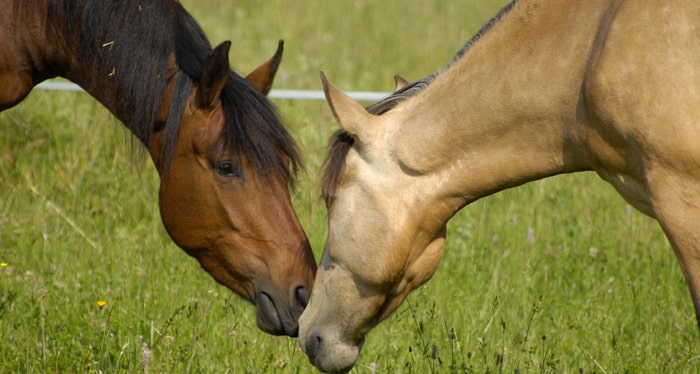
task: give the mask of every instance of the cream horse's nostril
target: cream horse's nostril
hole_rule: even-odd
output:
[[[323,341],[319,334],[314,334],[310,336],[305,345],[305,352],[309,358],[312,363],[314,363],[321,349]]]

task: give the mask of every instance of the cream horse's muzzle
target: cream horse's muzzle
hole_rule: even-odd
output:
[[[335,341],[335,339],[324,337],[318,333],[312,333],[305,337],[300,337],[300,342],[302,350],[306,353],[309,358],[310,363],[323,372],[332,373],[344,373],[350,371],[356,363],[364,343],[364,336],[357,345],[351,345]]]

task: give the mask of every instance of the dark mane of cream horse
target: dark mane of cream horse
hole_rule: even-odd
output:
[[[78,84],[112,112],[148,150],[161,176],[159,203],[163,222],[173,240],[200,263],[215,279],[256,305],[258,326],[268,333],[297,335],[297,320],[306,304],[316,268],[310,247],[290,201],[289,186],[301,161],[295,143],[280,121],[273,106],[266,97],[281,59],[282,43],[273,57],[245,79],[230,69],[228,58],[231,42],[224,42],[213,50],[198,24],[178,2],[173,0],[138,1],[134,0],[93,1],[87,0],[0,0],[0,7],[5,10],[0,27],[0,111],[20,102],[36,84],[51,77],[62,76]]]
[[[323,371],[348,371],[356,361],[367,333],[400,305],[409,292],[427,281],[435,272],[444,246],[447,220],[470,202],[510,187],[557,174],[593,170],[641,212],[657,219],[675,250],[700,319],[700,191],[700,150],[697,139],[700,132],[700,33],[700,5],[697,1],[615,0],[522,0],[512,2],[460,51],[456,59],[441,72],[405,86],[385,100],[365,109],[322,78],[328,102],[342,129],[332,140],[324,171],[323,192],[329,211],[328,238],[309,304],[300,319],[300,344],[312,363]]]

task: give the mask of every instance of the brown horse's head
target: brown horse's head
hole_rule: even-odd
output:
[[[290,163],[296,164],[298,156],[291,138],[279,125],[276,115],[264,96],[269,90],[281,57],[282,43],[273,58],[249,75],[247,81],[231,72],[228,60],[229,43],[224,43],[213,51],[202,67],[201,76],[187,96],[177,140],[166,162],[163,149],[168,134],[162,130],[154,135],[149,148],[161,175],[160,209],[163,222],[171,238],[219,282],[257,306],[257,325],[264,331],[272,334],[296,336],[298,331],[297,320],[307,303],[316,269],[315,262],[308,241],[292,206],[289,191],[292,174]],[[172,104],[173,89],[169,84],[164,97],[163,111]]]

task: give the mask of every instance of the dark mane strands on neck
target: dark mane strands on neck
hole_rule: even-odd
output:
[[[179,6],[174,2],[160,1],[143,2],[136,0],[102,1],[82,1],[63,0],[64,12],[74,12],[66,16],[69,35],[73,35],[75,45],[71,46],[70,50],[75,52],[80,64],[94,64],[95,71],[93,89],[113,92],[110,98],[115,115],[147,146],[153,132],[163,93],[168,79],[165,75],[168,56],[175,47],[173,36],[179,32],[177,21]]]
[[[444,68],[438,72],[410,83],[386,98],[366,108],[369,113],[376,115],[380,115],[389,111],[408,98],[415,95],[426,87],[440,74],[451,67],[487,32],[507,13],[511,10],[518,0],[514,0],[505,6],[468,41],[457,53],[453,60]],[[330,205],[344,167],[347,154],[354,144],[354,139],[352,135],[342,129],[335,132],[329,142],[328,153],[322,167],[321,193],[326,205]]]
[[[177,79],[171,102],[162,152],[165,168],[169,167],[173,157],[185,102],[193,86],[199,80],[204,60],[212,53],[212,48],[202,29],[187,11],[175,0],[154,0],[145,2],[137,0],[92,1],[68,0],[49,0],[48,14],[49,31],[65,35],[68,50],[75,54],[69,57],[80,63],[93,65],[95,79],[86,90],[112,90],[112,97],[100,98],[141,142],[148,146],[153,132],[164,124],[156,122],[164,89],[170,79]],[[272,104],[240,75],[232,71],[221,97],[226,122],[222,135],[222,147],[233,147],[235,155],[245,154],[252,166],[265,178],[281,174],[288,183],[292,183],[297,169],[302,168],[300,156],[294,141],[282,124]],[[174,50],[179,72],[170,77],[166,76],[168,57]]]

